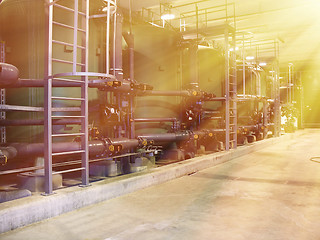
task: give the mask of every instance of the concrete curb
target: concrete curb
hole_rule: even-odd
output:
[[[97,203],[148,187],[157,184],[163,183],[170,180],[217,165],[244,155],[249,153],[254,152],[283,140],[295,138],[296,134],[289,134],[281,137],[268,139],[245,146],[238,147],[238,149],[225,152],[216,153],[194,158],[181,162],[153,169],[146,172],[121,176],[92,183],[92,186],[85,188],[73,187],[57,190],[55,194],[48,196],[34,195],[30,197],[15,200],[0,204],[0,233],[12,230],[33,223],[46,219],[90,205]]]

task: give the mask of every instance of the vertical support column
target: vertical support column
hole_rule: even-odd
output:
[[[298,127],[299,129],[303,129],[304,127],[304,111],[303,113],[304,107],[304,94],[303,87],[302,76],[302,72],[300,71],[297,76],[298,77],[297,81],[298,89],[298,93],[299,97],[297,97],[297,98],[299,105],[299,111],[300,113],[298,123]]]
[[[114,49],[112,65],[113,74],[116,76],[117,80],[122,81],[123,79],[123,72],[122,65],[123,67],[122,58],[122,30],[123,18],[122,14],[118,11],[113,15],[115,15],[114,19],[115,23],[114,22],[113,32],[115,32],[115,33],[112,44]]]
[[[288,103],[292,104],[290,103],[292,103],[293,90],[292,92],[293,87],[292,89],[293,77],[293,64],[291,63],[289,63],[288,70],[288,89],[287,87],[288,91]]]
[[[232,43],[234,51],[232,53],[232,60],[231,58],[232,64],[232,97],[232,109],[234,117],[232,122],[232,126],[233,138],[232,136],[233,144],[233,148],[236,149],[237,147],[237,129],[238,131],[237,120],[238,115],[237,112],[237,72],[236,53],[236,30],[235,27],[232,33]]]
[[[81,154],[82,162],[82,186],[89,186],[89,145],[88,140],[89,142],[88,136],[89,138],[88,125],[88,77],[87,75],[84,77],[82,77],[83,82],[81,89],[81,98],[84,99],[81,104],[81,116],[84,116],[81,120],[81,133],[84,133],[81,137],[81,149],[85,151]],[[85,9],[86,16],[83,18],[83,22],[82,27],[85,26],[86,31],[85,36],[81,39],[86,49],[82,51],[82,60],[85,65],[82,69],[82,72],[88,73],[88,65],[89,61],[88,57],[89,45],[89,0],[83,0],[82,5]],[[77,14],[75,13],[78,17],[78,11]]]
[[[225,127],[226,131],[225,134],[226,134],[225,139],[225,147],[227,151],[230,149],[230,95],[229,68],[229,31],[227,26],[226,25],[225,32]]]
[[[0,41],[0,62],[5,62],[5,43],[4,41]],[[6,127],[2,126],[0,129],[0,142],[2,143],[6,143]],[[0,89],[0,104],[3,105],[6,103],[6,90],[4,89]],[[6,119],[6,114],[3,110],[1,113],[0,111],[0,119]]]
[[[110,74],[110,18],[111,14],[110,3],[108,0],[107,7],[107,15],[106,32],[106,74]]]
[[[78,9],[79,7],[78,0],[74,0],[74,24],[73,45],[73,73],[76,73],[77,71],[77,56],[78,48],[77,50],[78,36]]]
[[[119,81],[123,81],[122,57],[122,31],[123,17],[121,13],[122,12],[117,11],[114,15],[113,33],[114,33],[112,44],[113,46],[113,53],[112,66],[111,70],[113,70],[113,74],[116,78]],[[116,103],[119,110],[122,108],[122,102],[121,93],[115,93]],[[122,131],[124,124],[117,126],[116,137],[121,137],[122,135]],[[121,117],[119,114],[119,122],[121,122]]]
[[[268,104],[267,99],[263,99],[263,137],[265,138],[267,134],[268,128],[267,129],[268,120],[267,115],[268,117],[268,111],[267,106]]]
[[[128,37],[129,41],[128,45],[129,49],[129,53],[130,61],[129,59],[130,69],[130,81],[133,82],[135,81],[134,76],[134,38],[132,26],[132,1],[134,0],[129,0],[129,16],[130,32]],[[135,138],[135,130],[134,115],[133,110],[134,112],[134,97],[135,96],[131,95],[129,97],[130,108],[130,112],[128,118],[128,124],[130,132],[129,138]]]
[[[242,61],[242,74],[243,90],[243,96],[245,99],[246,91],[246,63],[245,59],[246,59],[245,51],[245,47],[244,32],[243,34],[243,43],[242,50],[243,48]]]
[[[88,140],[89,142],[88,135],[89,135],[88,128],[88,76],[84,76],[86,77],[83,77],[84,83],[81,89],[81,98],[85,99],[81,105],[81,115],[84,116],[81,121],[82,121],[81,126],[81,133],[84,133],[81,137],[81,149],[84,150],[81,157],[82,159],[82,169],[83,167],[82,174],[82,186],[88,186],[89,184],[89,145]]]
[[[189,83],[194,86],[198,86],[199,82],[198,64],[198,46],[197,42],[190,44],[190,48],[189,63],[190,67],[189,65],[190,76]]]
[[[274,133],[276,137],[279,137],[280,136],[281,128],[281,117],[280,98],[280,88],[279,69],[279,45],[275,40],[274,44],[275,52],[275,59],[276,59],[274,67],[274,74],[275,90],[274,112],[275,110],[274,117]]]
[[[45,29],[46,33],[45,35],[46,39],[45,60],[45,73],[44,80],[45,78],[44,91],[44,150],[44,154],[45,186],[45,195],[49,195],[53,193],[52,176],[52,32],[53,10],[53,0],[47,0],[45,7],[45,18],[46,16]]]

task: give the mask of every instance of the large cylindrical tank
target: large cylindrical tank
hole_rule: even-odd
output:
[[[141,25],[137,26],[133,26],[133,30],[135,38],[135,78],[138,82],[147,83],[153,86],[155,90],[167,91],[189,89],[197,80],[199,89],[220,96],[224,77],[224,57],[217,49],[200,47],[197,49],[193,45],[183,41],[180,34],[171,30],[156,27],[149,24]],[[183,97],[154,96],[156,97],[141,97],[137,98],[136,103],[135,116],[138,118],[144,118],[175,117],[179,119],[184,110]],[[158,129],[154,127],[157,124],[147,124],[139,123],[138,133],[163,132],[162,128],[166,126],[163,123]],[[221,102],[207,102],[205,107],[215,109],[221,107]],[[124,70],[129,64],[124,59]],[[128,54],[124,54],[124,58],[128,60]],[[146,125],[145,129],[141,130],[141,125]],[[152,129],[146,127],[153,125]],[[191,69],[198,68],[197,70],[191,71]],[[197,73],[198,77],[193,76]],[[193,57],[197,59],[190,59]]]
[[[213,48],[205,47],[200,46],[198,50],[199,77],[199,85],[200,89],[209,93],[213,93],[218,97],[223,97],[224,92],[225,68],[224,69],[225,64],[225,60],[224,56],[221,51]],[[222,105],[222,102],[213,101],[211,102],[207,102],[204,104],[204,108],[209,109],[220,109]]]
[[[156,27],[148,24],[133,25],[134,40],[135,44],[135,79],[141,83],[146,83],[153,86],[154,90],[168,91],[175,90],[181,90],[182,86],[179,67],[179,51],[178,44],[179,36],[176,32],[166,29]],[[137,97],[135,103],[135,118],[179,117],[179,105],[181,101],[181,97],[171,96],[150,96],[146,97]],[[149,129],[145,128],[137,131],[137,134],[155,132],[165,132],[161,127]],[[124,63],[125,77],[128,77],[128,51],[124,51]],[[150,124],[139,123],[136,127],[140,128],[150,126]]]
[[[43,79],[45,66],[45,48],[46,44],[45,39],[46,30],[45,11],[45,0],[4,0],[0,5],[0,40],[5,41],[6,49],[6,62],[15,66],[19,69],[20,74],[20,78],[29,79]],[[7,104],[27,106],[43,106],[43,88],[24,88],[20,89],[7,89]],[[34,142],[41,141],[43,134],[43,127],[15,127],[14,128],[7,127],[7,137],[9,142]],[[95,72],[101,71],[101,66],[97,63],[102,56],[95,55],[102,38],[99,36],[104,33],[99,30],[101,24],[94,21],[90,21],[90,39],[94,39],[90,43],[89,51],[93,52],[90,56],[90,62],[95,64],[89,64],[90,71]],[[54,26],[53,31],[54,39],[71,43],[73,40],[72,30]],[[59,9],[55,9],[55,20],[73,26],[73,14]],[[70,60],[73,54],[61,45],[53,45],[53,54],[55,58]],[[43,118],[43,113],[37,113],[9,112],[6,118],[14,119]],[[75,88],[55,88],[52,94],[58,96],[79,97],[79,89]],[[71,71],[61,64],[53,64],[54,73],[69,72]],[[97,89],[90,89],[89,94],[90,100],[94,101],[97,97]],[[61,101],[52,103],[55,106],[67,106],[71,103]],[[61,1],[60,4],[65,5],[70,4],[70,1]],[[102,0],[97,0],[92,3],[94,4],[99,1],[101,5]]]

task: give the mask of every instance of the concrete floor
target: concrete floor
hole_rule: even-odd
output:
[[[190,175],[94,205],[0,235],[0,239],[45,239],[49,240],[100,239],[113,240],[136,239],[175,239],[246,240],[250,239],[281,240],[287,239],[293,240],[320,239],[320,163],[311,162],[309,158],[320,155],[320,130],[309,129],[304,131],[299,138],[289,140],[237,159]]]

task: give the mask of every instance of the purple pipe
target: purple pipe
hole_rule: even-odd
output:
[[[175,118],[138,118],[134,119],[134,122],[175,122],[178,120]]]
[[[44,120],[42,119],[33,119],[15,120],[10,120],[6,119],[4,120],[0,120],[0,126],[31,126],[44,125]],[[52,124],[55,125],[79,125],[81,124],[81,120],[71,119],[53,119]]]
[[[135,148],[139,146],[140,142],[138,139],[133,139],[120,138],[116,139],[106,139],[106,141],[98,140],[94,140],[89,142],[89,152],[90,156],[101,155],[106,152],[111,153],[109,146],[114,145],[121,145],[123,150]],[[43,156],[44,152],[44,143],[12,143],[5,147],[0,147],[0,149],[9,149],[12,154],[6,157],[10,158],[8,159],[17,157],[22,158],[37,156]],[[70,151],[74,151],[81,150],[81,142],[59,142],[52,144],[52,152],[55,153]]]

